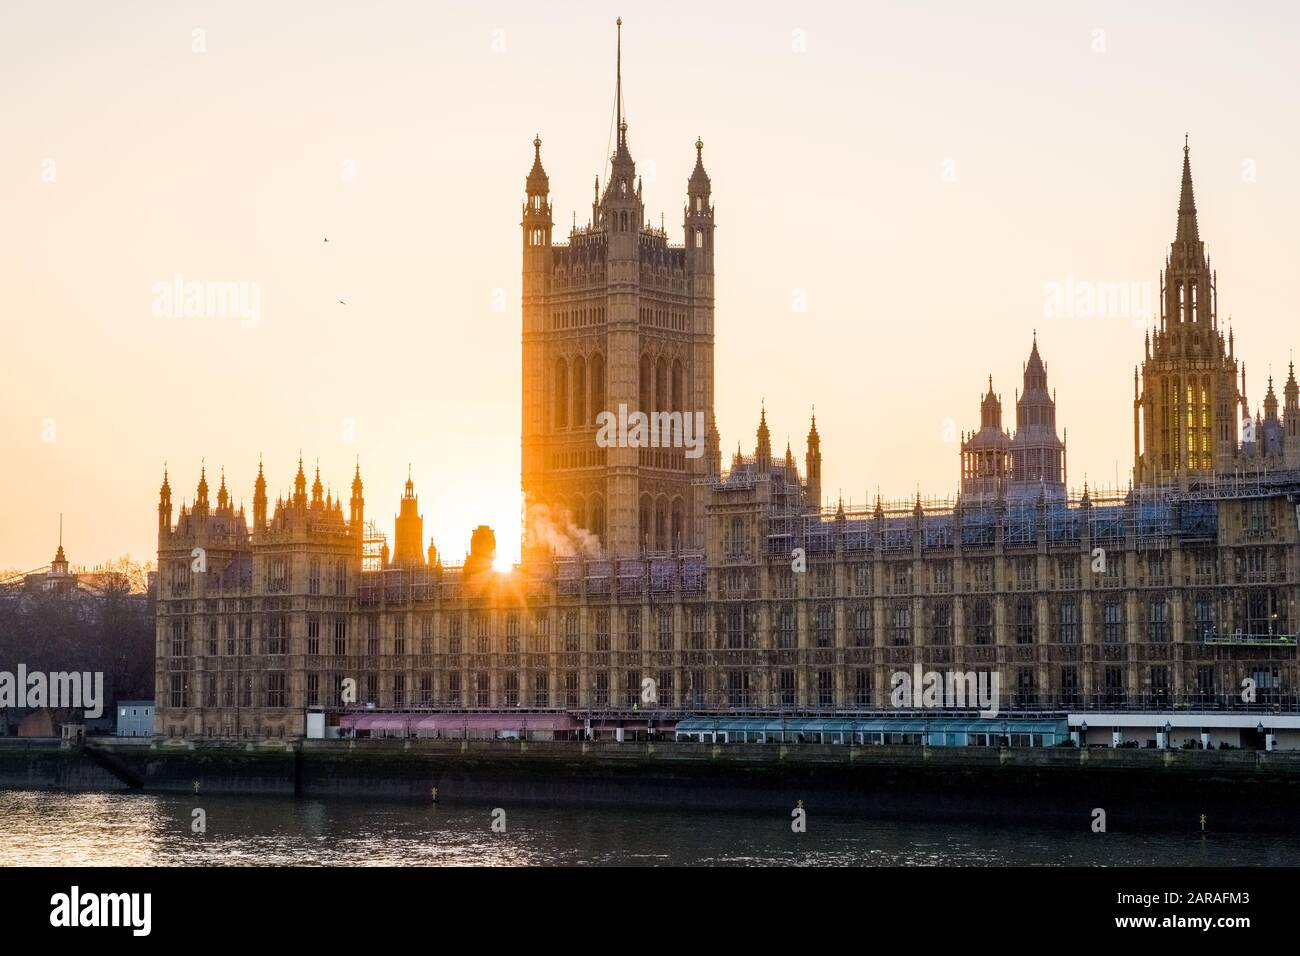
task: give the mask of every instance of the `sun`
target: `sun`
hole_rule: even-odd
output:
[[[493,557],[492,567],[494,571],[501,574],[508,574],[512,569],[512,564],[509,556],[504,554],[499,553]]]

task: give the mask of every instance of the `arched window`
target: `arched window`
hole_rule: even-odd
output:
[[[586,528],[586,512],[584,499],[580,495],[574,497],[571,507],[572,509],[572,520],[575,527],[582,528]]]
[[[651,537],[653,516],[653,507],[652,500],[649,495],[642,495],[639,512],[639,528],[638,543],[640,547],[645,548],[649,546]]]
[[[572,383],[573,413],[572,420],[574,427],[582,428],[588,424],[586,404],[587,397],[586,368],[584,359],[580,356],[574,360],[572,375]]]
[[[606,522],[605,505],[603,499],[600,495],[593,495],[591,503],[591,511],[590,530],[598,539],[603,549],[606,533]]]
[[[656,503],[655,513],[654,548],[661,551],[668,549],[669,520],[668,503],[666,497],[660,496]]]
[[[668,367],[665,359],[661,356],[656,363],[655,388],[655,411],[667,411],[669,406],[668,381]]]
[[[556,362],[555,383],[555,426],[560,429],[568,426],[568,373],[566,361],[561,358]]]
[[[591,412],[593,418],[605,409],[606,400],[605,377],[605,365],[603,355],[598,352],[592,355],[589,372],[591,401]]]
[[[647,355],[643,355],[640,362],[639,387],[639,411],[648,412],[652,410],[652,392],[653,388],[652,375],[652,368],[650,359]]]
[[[695,247],[701,250],[704,246],[704,230],[696,228],[695,233]]]
[[[682,547],[685,537],[684,514],[684,504],[682,498],[678,497],[673,499],[671,510],[671,547],[676,548]]]
[[[684,370],[680,360],[675,360],[672,369],[672,411],[680,412],[685,410],[683,389],[684,385]]]

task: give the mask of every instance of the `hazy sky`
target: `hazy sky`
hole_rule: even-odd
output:
[[[1048,283],[1138,283],[1151,294],[1174,230],[1184,131],[1189,131],[1201,227],[1257,404],[1271,363],[1280,384],[1300,335],[1297,311],[1300,7],[1293,3],[798,3],[164,2],[4,2],[0,9],[0,82],[4,103],[0,174],[0,285],[6,338],[0,353],[0,567],[27,569],[49,562],[62,510],[69,559],[86,566],[124,553],[154,558],[157,490],[167,460],[177,504],[193,497],[202,458],[214,487],[219,467],[248,510],[260,451],[273,495],[290,488],[299,448],[337,493],[360,455],[369,512],[389,535],[409,461],[429,533],[448,558],[463,556],[474,525],[493,524],[505,549],[516,552],[519,523],[520,207],[535,134],[541,134],[560,239],[576,209],[584,222],[609,143],[614,73],[614,16],[624,17],[624,86],[631,146],[655,223],[662,209],[675,242],[698,134],[717,203],[717,417],[725,453],[752,448],[761,398],[780,452],[789,435],[801,462],[810,406],[817,408],[828,497],[951,495],[959,478],[955,431],[978,426],[978,398],[991,372],[1010,426],[1014,394],[1035,327],[1068,438],[1070,483],[1128,481],[1133,369],[1142,352],[1142,316],[1046,315]],[[157,316],[156,286],[174,278],[245,283],[260,294],[258,318]]]

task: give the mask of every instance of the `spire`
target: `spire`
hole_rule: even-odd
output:
[[[413,499],[415,496],[413,487],[413,483],[411,471],[411,464],[408,462],[408,478],[405,484],[403,497],[407,499]]]
[[[1188,242],[1195,243],[1200,242],[1199,237],[1190,164],[1190,147],[1185,133],[1184,158],[1176,235],[1174,241],[1176,245]]]
[[[263,468],[262,457],[259,453],[259,464],[257,476],[254,485],[253,508],[253,517],[254,529],[258,531],[264,530],[266,526],[268,498]]]
[[[364,522],[364,510],[363,487],[359,469],[359,455],[351,487],[349,522],[358,538],[355,546],[360,547],[360,536]]]
[[[765,402],[761,406],[760,421],[756,435],[756,463],[759,473],[765,473],[771,469],[771,447],[770,434],[765,416]]]
[[[549,179],[545,171],[540,158],[540,148],[541,144],[540,135],[536,134],[533,143],[535,150],[535,159],[526,181],[526,192],[531,196],[546,196],[549,191]]]
[[[623,116],[621,88],[621,16],[616,21],[616,110],[618,142],[618,152],[626,148],[626,126]]]
[[[697,157],[695,165],[688,183],[688,191],[691,195],[700,194],[707,196],[709,191],[710,181],[702,161],[702,151],[703,145],[702,138],[698,137],[695,144],[697,152]]]
[[[59,521],[59,532],[58,545],[56,555],[51,564],[51,572],[57,574],[66,574],[68,571],[68,563],[65,556],[62,539],[63,521],[63,514],[60,512]]]

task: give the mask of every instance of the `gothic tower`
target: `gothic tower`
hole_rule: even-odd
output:
[[[615,92],[616,142],[603,190],[598,176],[588,224],[572,227],[567,244],[552,242],[552,206],[538,136],[523,209],[523,335],[522,482],[525,504],[525,553],[552,551],[625,553],[703,546],[704,480],[718,459],[713,428],[713,207],[698,138],[696,164],[687,186],[684,246],[670,245],[666,230],[647,223],[641,183],[631,154],[621,88],[621,24],[619,20]],[[620,424],[640,411],[667,425],[659,434],[643,435]]]
[[[1236,417],[1244,395],[1237,388],[1237,363],[1232,353],[1231,337],[1226,345],[1217,322],[1217,285],[1199,234],[1191,174],[1189,148],[1185,140],[1182,179],[1175,237],[1161,277],[1161,324],[1147,344],[1139,382],[1135,380],[1134,416],[1135,484],[1177,483],[1182,484],[1232,470],[1237,451]]]
[[[1039,353],[1035,334],[1030,355],[1023,369],[1023,392],[1017,397],[1016,414],[1016,430],[1010,446],[1011,462],[1011,479],[1008,491],[1010,496],[1025,495],[1037,496],[1042,492],[1052,499],[1064,499],[1066,492],[1066,448],[1057,434],[1055,397],[1048,389],[1046,368]]]
[[[408,477],[400,504],[399,514],[395,517],[395,534],[393,556],[393,562],[398,565],[409,566],[423,565],[424,555],[422,546],[423,524],[418,505],[418,496],[414,493],[413,481],[408,471]]]
[[[960,493],[962,497],[996,498],[1005,494],[1011,471],[1011,438],[1002,427],[1002,406],[1000,398],[994,391],[990,374],[987,391],[981,400],[981,426],[978,432],[965,435],[960,445],[961,467]]]

